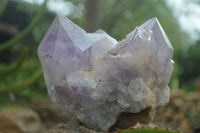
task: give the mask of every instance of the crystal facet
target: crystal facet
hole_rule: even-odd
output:
[[[172,58],[173,54],[173,48],[157,18],[152,18],[128,34],[122,41],[118,42],[103,31],[99,30],[93,33],[88,33],[68,19],[62,16],[57,16],[40,44],[38,50],[39,58],[41,62],[43,70],[45,82],[47,86],[49,95],[53,101],[60,103],[65,113],[69,119],[77,120],[83,123],[86,127],[100,131],[107,131],[115,125],[119,126],[119,115],[126,112],[133,114],[138,113],[140,117],[145,117],[142,119],[149,119],[144,116],[139,114],[139,113],[150,107],[152,109],[148,109],[148,113],[151,115],[154,109],[167,103],[169,99],[169,89],[168,85],[173,69],[173,62]]]

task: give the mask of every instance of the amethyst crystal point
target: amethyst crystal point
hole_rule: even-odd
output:
[[[38,50],[39,58],[41,62],[44,74],[45,82],[47,86],[49,94],[52,100],[61,104],[61,106],[69,119],[78,121],[82,123],[87,127],[99,131],[115,130],[115,128],[127,128],[138,122],[146,122],[152,119],[152,114],[156,108],[168,102],[169,98],[169,89],[168,85],[173,68],[173,63],[172,59],[173,53],[173,49],[165,33],[157,19],[155,18],[149,20],[128,34],[122,41],[118,42],[103,31],[99,30],[94,33],[88,33],[65,17],[57,16],[39,46]]]

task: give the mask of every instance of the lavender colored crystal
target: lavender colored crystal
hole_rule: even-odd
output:
[[[67,117],[72,120],[77,120],[83,123],[86,127],[101,131],[108,131],[108,129],[116,123],[117,116],[122,112],[137,113],[149,107],[153,108],[148,112],[152,113],[154,109],[168,102],[170,93],[168,85],[173,69],[173,62],[172,58],[173,54],[173,48],[157,18],[152,18],[128,34],[122,41],[118,42],[103,31],[99,30],[93,33],[88,33],[68,19],[62,16],[57,16],[40,44],[38,49],[38,53],[43,69],[45,82],[47,86],[49,95],[54,102],[60,103]]]

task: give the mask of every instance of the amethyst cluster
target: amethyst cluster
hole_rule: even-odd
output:
[[[137,122],[145,122],[145,120],[150,120],[155,109],[163,105],[168,102],[170,93],[168,85],[173,69],[173,62],[172,58],[173,54],[173,48],[157,18],[153,18],[136,28],[131,32],[121,41],[117,41],[102,30],[99,30],[93,33],[88,33],[68,19],[62,16],[56,16],[53,22],[45,36],[41,42],[38,49],[38,53],[42,66],[46,85],[52,101],[59,103],[69,119],[78,121],[87,127],[99,131],[108,131],[117,126],[124,128],[132,125]],[[129,124],[125,124],[122,116],[126,114],[129,116],[125,121],[129,121]]]

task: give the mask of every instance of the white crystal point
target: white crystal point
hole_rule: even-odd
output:
[[[55,101],[54,94],[53,96],[52,91],[53,86],[57,85],[61,82],[66,80],[66,75],[71,72],[79,70],[87,71],[91,69],[92,64],[95,61],[88,59],[94,57],[97,55],[101,55],[110,49],[113,48],[117,41],[104,32],[91,34],[92,33],[87,33],[81,28],[75,24],[67,18],[62,16],[56,16],[48,31],[38,47],[38,54],[42,64],[44,74],[45,82],[50,91],[48,91],[51,96],[52,100]],[[105,41],[101,46],[96,46],[100,41]],[[93,55],[92,57],[89,55]]]
[[[169,82],[171,75],[171,73],[173,69],[173,63],[170,63],[173,55],[173,48],[170,42],[161,25],[156,17],[153,18],[149,20],[139,27],[141,30],[144,29],[152,30],[153,32],[154,38],[156,43],[157,51],[158,60],[157,69],[157,78],[161,80],[158,80],[158,82],[159,86],[163,88],[166,87]],[[163,76],[164,75],[166,76]]]
[[[69,120],[77,120],[87,127],[99,131],[113,131],[117,128],[127,128],[138,122],[146,122],[152,119],[151,115],[157,107],[161,106],[168,102],[170,91],[168,85],[173,69],[173,65],[174,63],[172,59],[173,53],[173,48],[157,18],[152,18],[128,34],[122,41],[118,42],[101,29],[93,33],[88,33],[68,19],[62,16],[57,16],[40,44],[38,48],[38,53],[43,69],[45,82],[47,86],[49,94],[52,100],[58,102],[61,106]]]

